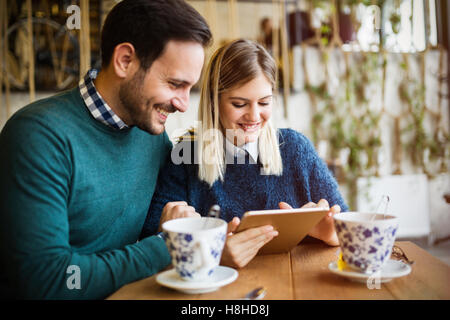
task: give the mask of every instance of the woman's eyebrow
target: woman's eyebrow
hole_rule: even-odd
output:
[[[232,96],[234,97],[229,97],[230,101],[232,99],[236,100],[234,99],[240,100],[249,101],[251,100],[242,97],[238,97]]]
[[[247,98],[232,96],[234,97],[229,97],[229,99],[235,99],[247,101],[250,101],[250,99],[245,99]],[[263,97],[258,99],[258,100],[262,100],[273,96],[274,95],[270,95]]]

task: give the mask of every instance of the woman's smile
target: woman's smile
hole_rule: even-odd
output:
[[[258,131],[261,127],[261,122],[256,122],[258,123],[238,123],[238,124],[244,131],[245,132],[254,132]]]

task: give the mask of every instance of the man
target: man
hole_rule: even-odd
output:
[[[170,113],[187,111],[190,89],[199,79],[204,60],[204,47],[211,42],[211,33],[205,20],[189,5],[181,0],[124,0],[114,7],[106,20],[101,34],[102,71],[90,70],[77,88],[37,102],[23,108],[8,121],[0,135],[0,285],[3,296],[20,298],[93,299],[106,297],[124,285],[158,272],[170,263],[170,257],[161,237],[153,236],[137,241],[153,194],[158,173],[170,154],[171,144],[164,130],[165,121]],[[185,210],[185,215],[194,214],[195,210],[182,203],[172,203],[169,208],[175,217]]]

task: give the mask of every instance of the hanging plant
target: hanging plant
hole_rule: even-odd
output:
[[[450,157],[450,138],[446,128],[442,128],[440,110],[434,113],[425,107],[424,71],[419,81],[407,78],[408,62],[406,53],[400,67],[406,73],[398,89],[400,99],[408,108],[408,113],[397,116],[391,115],[384,105],[387,61],[386,53],[383,49],[383,37],[380,42],[380,53],[360,52],[342,52],[345,58],[346,66],[344,74],[337,79],[339,87],[331,93],[327,82],[314,86],[310,84],[304,54],[302,62],[305,75],[305,90],[310,97],[312,108],[312,138],[317,147],[320,141],[326,140],[328,145],[326,162],[335,167],[339,160],[346,157],[340,168],[343,173],[339,182],[347,184],[349,208],[356,208],[356,195],[365,190],[357,190],[356,180],[360,177],[377,176],[380,164],[378,154],[382,145],[380,122],[383,114],[390,116],[394,121],[395,141],[402,148],[394,150],[395,173],[401,174],[402,150],[405,150],[415,167],[419,167],[430,176],[432,171],[432,166],[440,163],[440,172],[447,171],[447,162]],[[400,1],[394,1],[393,12],[388,13],[387,17],[395,34],[400,33],[401,19],[399,12]],[[376,4],[382,9],[386,1],[344,0],[340,3],[349,6],[353,20],[355,8],[361,4],[367,6]],[[319,50],[325,70],[325,77],[328,82],[328,55],[329,51],[327,37],[317,38],[320,43]],[[372,110],[369,97],[372,85],[381,87],[381,98],[382,104],[380,110]],[[432,121],[436,128],[429,134],[424,125],[428,116],[433,117]],[[326,24],[319,29],[321,35],[327,34],[330,30]],[[316,6],[324,5],[324,1],[313,1]],[[402,129],[404,121],[409,122]],[[359,22],[352,22],[357,27]],[[349,56],[353,61],[348,61]]]
[[[343,150],[348,150],[347,160],[340,169],[343,173],[341,183],[346,183],[350,194],[348,201],[351,208],[356,208],[356,182],[359,177],[377,174],[378,170],[378,151],[381,146],[379,123],[381,118],[381,113],[371,110],[366,94],[368,86],[380,80],[376,73],[384,61],[374,54],[367,54],[353,53],[354,63],[348,65],[346,71],[338,80],[340,87],[335,91],[339,94],[333,96],[329,91],[329,86],[325,82],[317,86],[306,84],[305,89],[315,102],[314,112],[312,118],[312,134],[313,140],[316,145],[323,139],[329,142],[329,153],[326,161],[334,166]]]
[[[392,30],[395,34],[398,34],[400,30],[400,28],[401,16],[396,12],[392,12],[390,16],[389,15],[389,20],[391,24]]]
[[[439,134],[440,131],[437,130],[434,135],[428,134],[425,129],[424,124],[426,112],[426,108],[423,104],[425,92],[425,88],[415,80],[411,80],[402,82],[399,87],[399,95],[402,101],[410,106],[410,111],[408,114],[409,120],[409,124],[402,130],[402,134],[411,137],[403,146],[410,156],[412,164],[416,167],[421,167],[424,173],[431,177],[435,176],[425,160],[427,159],[432,163],[440,159],[444,164],[449,156],[445,154],[449,147],[450,141],[448,134]],[[444,165],[440,171],[445,167]],[[412,88],[411,90],[408,85]]]

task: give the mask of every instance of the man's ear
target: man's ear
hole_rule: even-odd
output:
[[[136,68],[135,64],[137,64],[137,58],[135,54],[135,50],[134,46],[130,43],[121,43],[116,46],[114,50],[112,59],[113,67],[116,75],[120,78],[124,79],[129,75],[135,72]]]

